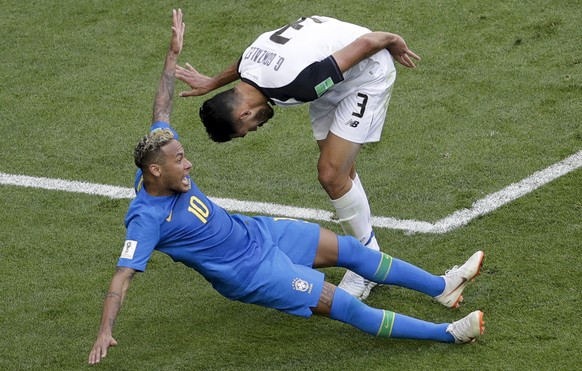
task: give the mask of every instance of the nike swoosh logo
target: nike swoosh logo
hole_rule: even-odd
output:
[[[172,218],[173,210],[172,210],[169,215],[166,219],[167,222],[170,222]]]
[[[461,283],[454,289],[450,292],[452,294],[453,293],[461,287],[468,281],[467,278],[463,277]]]

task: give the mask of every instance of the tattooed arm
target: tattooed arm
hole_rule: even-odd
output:
[[[166,58],[162,75],[160,79],[153,106],[153,113],[152,122],[161,121],[169,123],[172,106],[174,87],[174,79],[177,61],[182,49],[185,25],[182,21],[182,13],[179,8],[178,10],[173,10],[172,40]]]
[[[113,277],[108,291],[104,301],[101,323],[98,336],[89,356],[88,362],[91,364],[99,363],[101,359],[107,355],[108,348],[117,344],[116,340],[112,336],[112,331],[115,320],[128,289],[131,280],[136,272],[134,269],[123,267],[117,267]]]
[[[95,364],[100,362],[107,354],[108,348],[117,344],[116,340],[112,336],[113,326],[118,313],[131,281],[136,272],[134,269],[125,267],[117,267],[109,287],[109,290],[104,301],[100,328],[97,338],[90,353],[88,360],[89,364]],[[182,20],[182,11],[179,9],[173,11],[172,37],[169,49],[167,53],[162,74],[160,79],[153,106],[153,122],[162,121],[169,123],[169,120],[172,109],[172,103],[174,87],[174,77],[178,57],[182,49],[185,26]]]

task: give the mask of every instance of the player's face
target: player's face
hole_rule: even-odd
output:
[[[190,190],[191,186],[189,177],[187,177],[193,165],[186,158],[184,154],[184,150],[180,142],[176,140],[172,140],[161,149],[164,156],[164,162],[161,166],[161,175],[160,180],[168,193],[171,194],[175,192],[184,193]]]
[[[269,104],[265,104],[259,108],[249,117],[244,120],[242,125],[238,128],[237,132],[231,137],[243,137],[250,131],[256,131],[259,127],[263,126],[266,122],[274,116],[274,110]]]

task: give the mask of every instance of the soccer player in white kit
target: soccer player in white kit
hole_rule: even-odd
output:
[[[242,137],[261,126],[275,115],[271,105],[290,106],[309,102],[312,129],[320,150],[318,165],[318,180],[328,194],[344,232],[355,237],[372,250],[380,250],[372,228],[370,206],[364,189],[355,168],[355,159],[364,143],[379,142],[396,74],[393,58],[405,67],[414,68],[413,59],[420,60],[400,36],[387,32],[372,32],[366,28],[329,17],[313,16],[301,18],[279,29],[263,33],[245,50],[239,60],[215,77],[204,76],[187,63],[186,68],[177,67],[176,77],[190,86],[192,90],[179,94],[184,97],[202,95],[240,79],[234,88],[220,93],[205,102],[200,110],[200,116],[210,137],[216,142],[224,142],[236,137]],[[361,300],[366,299],[375,284],[348,270],[339,286]]]

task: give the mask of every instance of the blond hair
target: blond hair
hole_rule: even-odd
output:
[[[165,128],[163,129],[157,129],[144,136],[137,145],[134,150],[134,161],[137,167],[144,171],[150,164],[162,162],[161,149],[175,138],[171,129]]]

